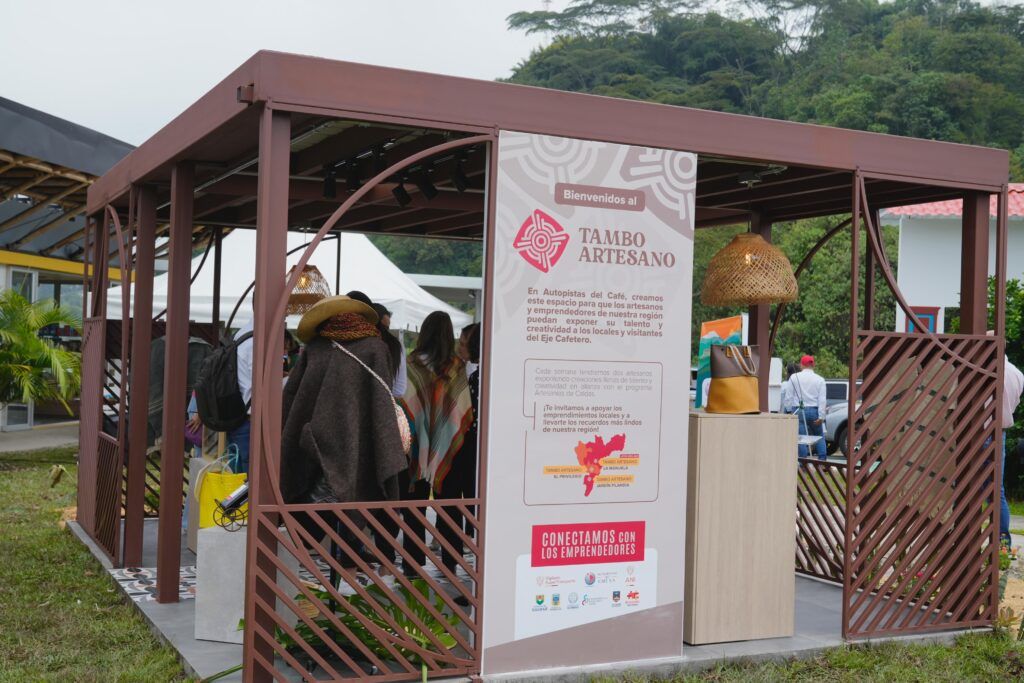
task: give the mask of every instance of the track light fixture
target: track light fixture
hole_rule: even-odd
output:
[[[438,191],[431,181],[429,176],[432,170],[431,166],[426,166],[420,170],[416,177],[415,184],[420,191],[428,200],[432,200],[438,195]]]
[[[324,174],[323,189],[322,193],[325,198],[331,199],[335,198],[337,194],[336,177],[336,172],[333,164],[329,164],[324,166]]]
[[[458,161],[452,174],[451,180],[453,185],[459,193],[465,192],[468,187],[468,178],[465,173],[462,163],[461,157]]]
[[[347,164],[347,175],[346,184],[347,188],[350,192],[354,192],[362,186],[358,166],[358,161],[355,159],[351,159]]]
[[[404,186],[404,179],[391,191],[394,197],[400,206],[404,207],[411,203],[412,199],[408,192]]]

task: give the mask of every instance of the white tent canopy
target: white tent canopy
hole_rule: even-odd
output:
[[[391,327],[395,330],[417,331],[428,314],[440,310],[450,314],[456,332],[472,322],[472,317],[435,297],[417,285],[369,241],[365,235],[347,233],[341,235],[341,293],[358,289],[392,311]],[[245,290],[253,282],[256,259],[256,232],[249,230],[236,230],[223,238],[220,316],[225,323]],[[214,261],[212,252],[190,289],[190,318],[197,322],[212,322]],[[333,291],[337,269],[337,242],[330,240],[320,244],[308,263],[316,266],[325,277]],[[169,276],[165,273],[154,278],[153,312],[158,313],[166,307]],[[252,318],[252,295],[251,291],[239,308],[232,325],[237,329]],[[108,313],[117,317],[121,304],[121,288],[117,285],[108,292]],[[288,250],[304,245],[312,239],[312,234],[288,233]],[[286,258],[288,268],[297,263],[305,249],[300,249]],[[297,327],[299,316],[288,318],[289,327]],[[192,272],[198,267],[201,257],[193,259]]]

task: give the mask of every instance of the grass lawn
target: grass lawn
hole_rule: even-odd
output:
[[[132,606],[125,604],[107,573],[71,534],[57,525],[62,509],[75,504],[74,450],[62,450],[0,455],[0,664],[0,683],[51,681],[63,683],[95,682],[154,683],[185,680],[172,651],[158,644]],[[1004,636],[981,633],[961,637],[954,646],[885,644],[871,647],[843,647],[808,661],[723,666],[707,672],[671,679],[678,683],[704,681],[857,681],[1024,681],[1024,645]],[[69,470],[55,487],[50,487],[49,468],[59,462]],[[650,679],[628,676],[621,679],[594,679],[598,681],[645,681]]]
[[[134,682],[145,683],[186,680],[172,650],[159,645],[133,607],[125,603],[108,573],[70,532],[57,526],[63,509],[75,504],[76,471],[73,448],[17,454],[0,454],[0,668],[0,679],[3,683],[53,681],[64,683],[94,682]],[[59,462],[69,470],[55,487],[50,487],[49,468]]]
[[[1018,500],[1008,500],[1008,503],[1010,510],[1011,515],[1016,516],[1024,516],[1024,501]]]

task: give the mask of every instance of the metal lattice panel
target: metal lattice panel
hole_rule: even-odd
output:
[[[848,638],[978,626],[990,623],[996,612],[998,505],[997,461],[999,430],[996,413],[1001,362],[998,339],[984,337],[860,332],[855,349],[861,384],[856,390],[857,405],[851,439],[856,448],[849,483],[844,618]]]
[[[842,582],[843,574],[846,503],[846,466],[807,458],[799,458],[796,521],[796,570],[800,573],[831,581]]]
[[[429,677],[466,675],[479,670],[480,603],[479,599],[480,567],[478,499],[461,499],[448,501],[275,506],[274,512],[257,511],[250,523],[257,524],[257,546],[262,560],[255,569],[264,591],[257,591],[256,609],[274,620],[272,632],[254,623],[254,637],[272,647],[275,661],[260,661],[279,680],[290,680],[281,670],[288,667],[307,681],[419,680],[425,667]]]

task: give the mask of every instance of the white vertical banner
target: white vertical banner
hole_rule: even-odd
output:
[[[482,667],[485,674],[670,656],[681,653],[691,301],[696,156],[685,152],[503,131],[498,142],[493,253],[488,397],[484,400],[488,430],[486,549]]]

